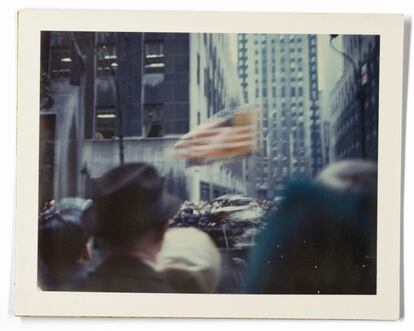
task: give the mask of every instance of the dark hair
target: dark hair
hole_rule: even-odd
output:
[[[50,271],[58,270],[70,267],[78,260],[82,253],[89,238],[89,235],[84,226],[82,221],[83,211],[73,206],[70,208],[65,208],[53,207],[45,216],[41,217],[38,230],[38,255],[48,267]]]

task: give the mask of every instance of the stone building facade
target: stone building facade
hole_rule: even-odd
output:
[[[40,184],[42,201],[70,196],[90,196],[94,184],[104,172],[122,162],[144,161],[155,164],[165,178],[169,191],[185,199],[215,198],[219,194],[231,192],[245,192],[241,162],[190,167],[184,161],[172,157],[172,145],[184,134],[224,109],[231,109],[240,103],[240,88],[235,64],[231,62],[229,34],[222,34],[90,32],[43,32],[42,37],[42,77],[46,77],[47,83],[42,84],[48,92],[50,102],[41,103],[40,140],[41,162]]]

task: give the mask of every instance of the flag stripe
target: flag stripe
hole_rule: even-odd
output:
[[[177,156],[192,160],[205,161],[227,158],[249,154],[256,150],[258,145],[257,136],[258,129],[256,119],[256,113],[239,112],[234,114],[230,117],[217,119],[212,122],[204,123],[183,136],[174,146],[174,152]]]
[[[229,140],[234,142],[241,141],[239,142],[247,141],[251,141],[256,139],[256,133],[252,131],[252,132],[248,133],[238,134],[228,133],[223,137],[222,137],[218,135],[214,135],[213,137],[207,138],[207,137],[200,139],[193,139],[185,140],[181,142],[174,147],[179,148],[186,148],[194,146],[209,145],[218,141],[223,140]]]

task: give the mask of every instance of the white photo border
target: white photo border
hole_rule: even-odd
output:
[[[403,83],[403,44],[404,16],[397,14],[292,14],[261,13],[118,11],[64,10],[23,10],[18,13],[18,104],[17,127],[17,189],[15,275],[14,287],[15,303],[14,311],[16,315],[43,316],[87,316],[142,317],[222,318],[289,318],[312,319],[398,319],[400,315],[400,222]],[[39,154],[37,142],[39,135],[40,32],[45,30],[56,31],[114,31],[159,32],[187,32],[323,34],[366,34],[380,35],[380,84],[379,88],[378,185],[377,288],[377,295],[279,295],[171,294],[115,293],[49,292],[39,290],[37,286],[37,233]]]

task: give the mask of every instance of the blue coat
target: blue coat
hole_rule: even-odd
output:
[[[278,211],[271,211],[266,218],[267,226],[258,239],[257,247],[250,253],[246,293],[301,294],[376,294],[377,199],[376,193],[371,191],[352,193],[340,192],[308,182],[297,182],[289,185],[285,193],[285,197]]]

